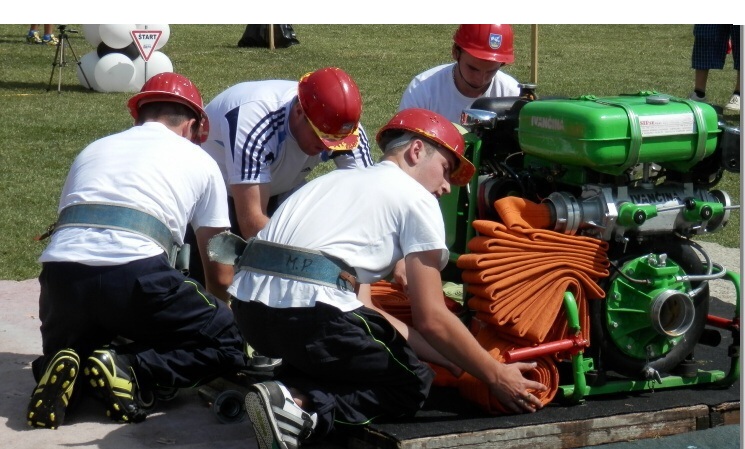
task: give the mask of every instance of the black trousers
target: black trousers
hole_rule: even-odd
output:
[[[334,307],[319,303],[311,308],[270,308],[260,303],[235,300],[232,305],[240,329],[248,343],[263,355],[283,359],[283,370],[278,373],[278,380],[305,393],[311,400],[319,419],[315,432],[316,436],[323,436],[333,430],[335,424],[365,424],[380,416],[394,417],[413,414],[421,408],[428,394],[434,375],[428,364],[419,360],[405,340],[382,315],[365,307],[349,312],[342,312]]]
[[[39,301],[43,355],[34,362],[34,375],[38,381],[48,360],[60,349],[72,347],[79,355],[82,362],[95,350],[109,344],[118,336],[131,342],[118,350],[137,362],[134,366],[140,385],[184,388],[197,386],[225,373],[246,368],[247,362],[243,349],[243,341],[230,308],[224,303],[206,292],[202,286],[169,266],[167,258],[163,255],[116,266],[94,266],[65,262],[44,263],[39,277],[41,288]]]

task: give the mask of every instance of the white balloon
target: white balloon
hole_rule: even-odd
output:
[[[96,83],[95,76],[95,67],[99,60],[99,59],[96,49],[82,56],[79,60],[80,64],[76,66],[76,74],[81,85],[86,88],[91,88],[97,91],[101,91],[100,86]]]
[[[107,92],[128,92],[133,79],[135,75],[135,67],[131,59],[125,55],[120,53],[111,53],[101,58],[96,65],[94,71],[95,78],[102,91]]]
[[[102,41],[108,46],[112,48],[119,49],[126,47],[133,42],[130,32],[136,29],[136,24],[103,24],[99,26],[99,31]]]
[[[130,85],[130,91],[135,92],[139,92],[144,84],[145,80],[145,61],[141,56],[132,61],[135,68],[135,74],[133,79]]]
[[[168,42],[170,35],[170,28],[168,24],[137,24],[137,30],[158,30],[162,32],[161,36],[155,46],[155,50],[159,50],[161,48]]]
[[[83,24],[82,27],[84,36],[87,42],[89,42],[92,46],[97,47],[102,41],[101,36],[99,30],[100,24]]]
[[[173,72],[173,64],[167,55],[159,51],[154,51],[145,65],[145,81],[146,81],[156,74],[167,72]]]

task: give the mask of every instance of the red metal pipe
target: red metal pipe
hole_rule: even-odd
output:
[[[725,329],[739,330],[739,317],[732,320],[723,318],[718,316],[711,315],[707,315],[707,324],[718,328]]]
[[[581,337],[559,340],[542,344],[537,346],[515,349],[505,352],[505,362],[509,363],[511,362],[534,358],[546,355],[551,355],[558,352],[569,351],[576,353],[589,346],[589,342]]]

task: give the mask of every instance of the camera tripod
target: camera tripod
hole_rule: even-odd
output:
[[[67,64],[67,60],[65,54],[65,48],[68,48],[75,62],[79,67],[89,89],[93,89],[82,67],[81,63],[77,57],[70,42],[69,43],[68,33],[78,33],[77,30],[67,29],[66,25],[58,25],[59,35],[59,42],[56,51],[54,60],[52,64],[52,69],[48,86],[46,90],[49,91],[52,85],[52,81],[54,77],[55,69],[59,68],[58,87],[58,93],[61,93],[62,70]]]

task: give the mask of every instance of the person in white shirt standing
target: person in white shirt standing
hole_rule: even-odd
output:
[[[455,62],[436,66],[414,77],[406,89],[400,102],[399,110],[415,107],[427,109],[441,114],[454,123],[459,123],[462,110],[470,107],[477,98],[519,96],[520,90],[518,81],[503,71],[503,67],[514,62],[513,30],[510,24],[467,24],[458,26],[453,38],[452,55]]]
[[[77,156],[70,169],[61,194],[58,219],[41,239],[51,235],[51,240],[39,259],[42,264],[39,300],[43,354],[31,364],[37,385],[32,393],[26,416],[29,426],[54,429],[63,423],[73,396],[80,397],[83,379],[103,402],[112,421],[135,422],[143,421],[157,399],[165,399],[162,393],[199,385],[229,372],[247,367],[242,338],[227,303],[226,289],[232,279],[232,269],[216,263],[207,265],[207,289],[175,268],[188,223],[195,228],[199,248],[205,251],[209,238],[230,227],[225,188],[217,165],[198,145],[208,124],[200,93],[190,80],[179,74],[167,72],[152,76],[128,104],[136,126],[93,142]]]

